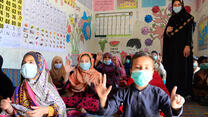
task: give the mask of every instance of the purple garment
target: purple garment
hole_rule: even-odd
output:
[[[111,86],[116,87],[120,86],[119,85],[120,79],[120,69],[115,66],[114,63],[112,63],[109,65],[107,65],[103,63],[104,64],[102,64],[97,67],[98,71],[102,73],[102,74],[106,74],[107,80],[107,86],[113,85]],[[103,56],[104,59],[105,57],[105,56],[109,55],[112,61],[112,55],[109,53],[105,53]]]

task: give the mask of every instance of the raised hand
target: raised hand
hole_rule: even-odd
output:
[[[74,68],[75,67],[71,67],[71,61],[69,60],[65,63],[67,64],[63,67],[65,67],[65,71],[68,73],[70,73]]]
[[[177,88],[175,85],[174,87],[171,94],[171,105],[173,109],[178,110],[182,107],[185,101],[185,99],[181,96],[178,94],[176,94]]]
[[[100,99],[101,105],[103,107],[105,107],[105,102],[106,104],[107,97],[110,92],[112,88],[112,86],[111,86],[107,88],[106,87],[106,76],[104,73],[103,77],[101,73],[100,75],[99,80],[99,82],[95,84],[96,91]]]

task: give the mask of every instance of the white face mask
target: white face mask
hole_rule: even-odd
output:
[[[183,6],[178,6],[180,7],[173,7],[173,11],[176,13],[179,13],[181,11],[182,7]]]
[[[35,64],[30,64],[26,63],[22,66],[21,71],[21,73],[23,77],[28,79],[32,79],[36,76],[37,72],[37,65]]]

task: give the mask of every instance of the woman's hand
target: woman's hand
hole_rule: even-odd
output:
[[[48,114],[49,110],[49,107],[42,107],[33,106],[31,107],[33,110],[26,113],[30,116],[28,117],[41,117],[46,114]]]
[[[173,31],[173,27],[169,26],[168,25],[166,32],[167,35],[168,33]]]
[[[185,46],[184,51],[183,50],[184,57],[188,57],[190,54],[190,46]]]
[[[11,103],[11,102],[10,98],[6,98],[8,99],[2,99],[1,102],[1,106],[0,106],[2,110],[3,110],[9,113],[10,114],[14,113],[13,112],[13,108],[10,103]]]
[[[100,73],[99,82],[95,84],[96,91],[100,99],[101,106],[104,107],[105,107],[105,102],[106,104],[107,97],[110,92],[112,88],[112,86],[111,86],[107,88],[106,87],[106,76],[104,73],[103,77]]]

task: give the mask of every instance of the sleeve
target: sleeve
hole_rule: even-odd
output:
[[[168,95],[162,90],[161,89],[159,93],[160,99],[160,108],[164,114],[168,117],[177,116],[181,116],[183,111],[183,106],[181,109],[177,110],[177,111],[172,108],[171,105],[171,101]]]
[[[116,113],[120,106],[123,101],[124,97],[123,91],[125,90],[123,89],[121,89],[119,90],[113,94],[111,98],[106,101],[106,105],[103,109],[100,105],[99,114],[101,115],[105,115],[105,116],[114,114],[115,113]]]
[[[194,27],[193,23],[194,23],[193,19],[192,18],[189,24],[188,22],[186,29],[186,33],[185,44],[186,46],[190,46],[192,49],[192,43],[193,43],[192,39]]]
[[[166,70],[165,70],[163,65],[161,64],[163,63],[160,63],[160,67],[161,73],[163,77],[163,80],[166,80]]]

